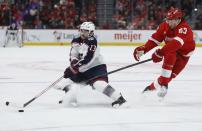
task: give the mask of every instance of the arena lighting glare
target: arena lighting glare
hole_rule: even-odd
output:
[[[194,11],[198,11],[198,9],[196,8],[194,8]]]

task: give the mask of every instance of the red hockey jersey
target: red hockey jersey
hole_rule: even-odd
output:
[[[193,39],[193,33],[191,28],[185,20],[182,20],[177,26],[175,29],[171,29],[168,24],[169,23],[164,22],[160,24],[155,33],[153,34],[152,35],[148,42],[154,44],[158,45],[162,42],[163,42],[164,40],[165,44],[169,44],[168,46],[170,47],[167,48],[161,50],[165,50],[165,52],[167,52],[171,49],[173,49],[173,51],[176,51],[182,55],[186,57],[189,57],[193,52],[195,48],[195,42]],[[169,48],[169,50],[167,49]]]

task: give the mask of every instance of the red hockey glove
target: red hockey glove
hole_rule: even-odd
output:
[[[163,55],[161,51],[161,49],[157,49],[152,55],[152,59],[154,63],[156,63],[162,61],[163,57]]]
[[[144,46],[140,46],[136,48],[135,49],[133,55],[136,61],[139,61],[141,56],[144,55],[145,49],[145,47]]]
[[[77,74],[79,71],[79,70],[76,66],[78,62],[79,61],[75,59],[73,60],[72,60],[70,65],[70,69],[73,74]]]

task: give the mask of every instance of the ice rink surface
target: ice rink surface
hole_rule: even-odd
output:
[[[69,54],[70,47],[62,46],[64,47],[38,47],[8,48],[0,48],[0,131],[202,131],[202,48],[197,48],[186,68],[177,78],[170,83],[168,93],[164,100],[160,100],[157,96],[155,92],[144,94],[141,93],[145,87],[158,77],[161,70],[161,64],[155,64],[149,62],[109,75],[109,79],[113,87],[121,92],[126,97],[130,104],[130,107],[126,109],[113,109],[110,105],[112,101],[105,96],[93,90],[88,85],[79,89],[78,96],[79,107],[66,107],[57,103],[65,94],[59,90],[51,89],[26,107],[24,113],[17,112],[18,108],[8,107],[5,106],[5,101],[10,101],[20,105],[25,103],[46,88],[63,74],[64,69],[68,66]],[[132,55],[134,47],[101,47],[101,51],[108,66],[108,71],[116,69],[130,64],[135,63]],[[151,54],[146,54],[143,59],[149,58]]]

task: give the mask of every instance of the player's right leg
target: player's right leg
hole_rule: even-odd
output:
[[[113,100],[115,101],[112,104],[113,107],[117,107],[125,105],[126,101],[123,97],[120,92],[116,91],[112,86],[108,84],[108,81],[107,68],[105,64],[102,65],[99,65],[90,69],[87,71],[83,73],[83,76],[88,79],[86,79],[88,84],[90,84],[93,88],[94,89],[98,91],[99,92],[100,92],[109,97]]]
[[[164,97],[167,94],[168,84],[171,80],[172,78],[171,76],[173,68],[176,62],[177,56],[176,58],[176,53],[169,53],[164,55],[164,59],[161,73],[157,80],[156,80],[153,82],[143,90],[143,93],[147,91],[152,91],[156,89],[158,90],[158,94],[156,94],[160,97]]]
[[[21,48],[22,46],[22,42],[20,42],[18,35],[19,32],[15,34],[16,39],[18,47]]]
[[[109,97],[113,100],[115,101],[112,103],[112,107],[116,108],[121,106],[125,106],[126,102],[126,101],[123,97],[121,93],[117,91],[110,85],[105,81],[103,80],[98,79],[97,81],[96,81],[92,84],[93,88],[99,92],[100,92]]]
[[[62,81],[55,86],[54,87],[55,89],[60,90],[65,92],[65,94],[61,100],[60,99],[59,104],[62,104],[66,106],[77,106],[77,91],[79,87],[80,86],[72,81],[73,80],[67,79],[63,79]]]
[[[161,75],[156,81],[152,83],[143,90],[143,93],[148,91],[152,91],[156,89],[159,89],[158,96],[160,97],[164,97],[167,93],[168,86],[169,82],[177,76],[185,67],[188,62],[189,58],[190,57],[185,57],[178,54],[174,65],[172,69],[172,72],[170,78],[166,78],[166,77]],[[164,65],[166,68],[165,64]]]
[[[80,86],[81,85],[74,83],[72,84],[67,87],[68,89],[68,91],[67,91],[62,99],[60,105],[62,102],[63,105],[68,106],[74,106],[74,107],[78,105],[77,100],[78,88],[79,90]]]
[[[8,45],[8,41],[9,42],[11,38],[10,34],[7,34],[5,38],[5,41],[3,46],[4,48]]]

